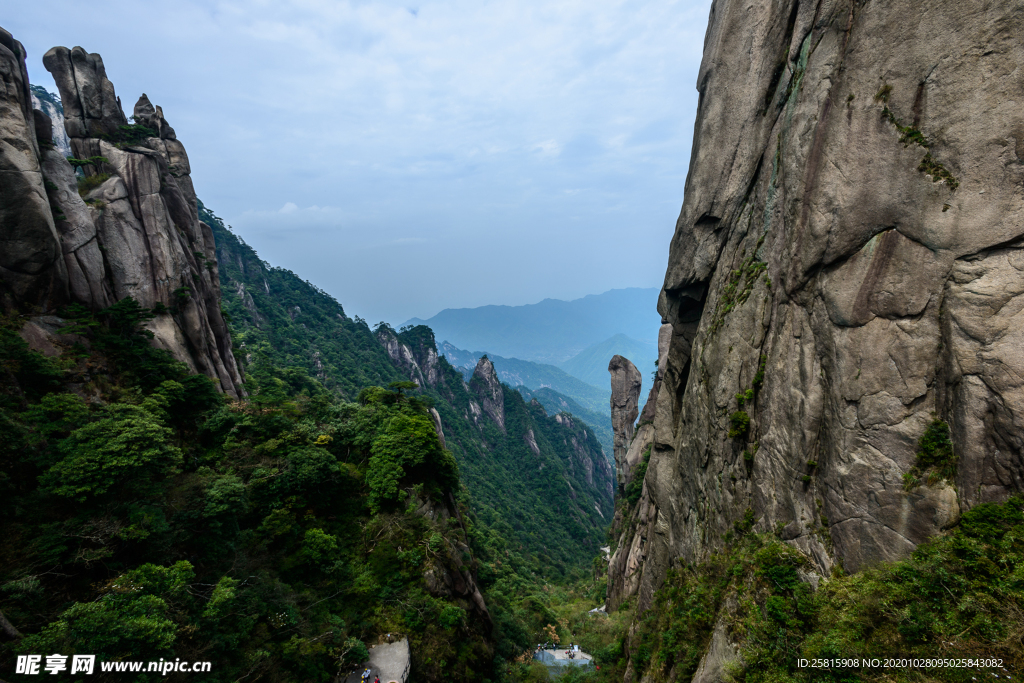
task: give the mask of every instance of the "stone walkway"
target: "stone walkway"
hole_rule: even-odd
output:
[[[410,652],[408,640],[404,639],[390,644],[380,644],[369,649],[369,661],[342,679],[346,683],[361,683],[361,673],[368,668],[372,671],[368,681],[372,682],[375,676],[380,676],[381,683],[406,683],[410,667]]]

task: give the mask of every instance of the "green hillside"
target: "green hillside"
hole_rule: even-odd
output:
[[[0,666],[12,682],[34,679],[14,673],[16,655],[89,653],[98,657],[96,680],[113,680],[98,667],[117,660],[211,662],[214,667],[196,680],[228,683],[251,678],[292,683],[326,681],[366,660],[367,646],[383,632],[400,632],[409,638],[418,680],[476,682],[492,670],[495,650],[493,617],[477,604],[466,584],[475,563],[469,545],[474,530],[458,521],[465,507],[457,463],[437,441],[426,403],[397,392],[373,387],[347,402],[298,369],[276,364],[273,349],[254,350],[245,365],[249,401],[228,403],[212,382],[150,345],[152,335],[141,326],[153,315],[128,298],[97,314],[75,305],[61,311],[65,332],[53,339],[59,354],[49,358],[30,350],[19,334],[20,319],[0,318],[0,624],[4,629]],[[160,674],[141,673],[131,681],[163,680]]]
[[[326,387],[349,399],[354,399],[362,388],[372,385],[384,385],[403,378],[374,337],[364,320],[347,318],[341,305],[330,295],[288,270],[271,266],[259,258],[255,251],[224,226],[222,221],[199,202],[200,218],[213,229],[217,250],[222,293],[222,308],[229,314],[238,360],[243,363],[261,354],[270,355],[279,366],[299,369],[320,381]]]
[[[649,371],[658,360],[657,344],[635,340],[623,334],[618,334],[586,349],[567,361],[559,364],[560,368],[570,375],[594,386],[609,386],[610,378],[608,371],[609,360],[615,355],[620,355],[630,360],[640,370],[646,381],[650,375]]]
[[[591,428],[602,447],[609,462],[613,462],[613,434],[609,416],[593,412],[588,410],[572,399],[549,388],[531,389],[521,385],[516,388],[528,403],[532,399],[538,400],[549,414],[555,414],[561,412],[567,412],[579,418]]]

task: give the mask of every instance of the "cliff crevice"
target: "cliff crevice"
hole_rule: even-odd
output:
[[[700,561],[716,548],[749,509],[759,531],[776,531],[810,557],[824,575],[838,564],[848,571],[907,556],[919,543],[954,524],[962,512],[981,502],[1000,501],[1023,488],[1024,371],[1011,350],[1024,328],[1018,315],[1024,211],[1020,113],[1013,108],[1024,92],[1019,69],[1024,50],[1014,38],[1024,28],[1019,1],[969,7],[940,2],[906,20],[907,7],[852,3],[714,1],[698,81],[700,96],[690,168],[658,309],[670,330],[654,417],[653,450],[627,542],[631,544],[608,580],[623,595],[639,592],[642,611],[674,561]],[[958,464],[949,480],[913,479],[920,439],[935,419],[949,426]]]

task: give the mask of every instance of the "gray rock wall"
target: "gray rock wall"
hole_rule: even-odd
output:
[[[955,522],[962,510],[1024,489],[1024,345],[1024,117],[1020,104],[1024,99],[1024,1],[913,3],[714,0],[698,82],[700,97],[685,199],[673,240],[659,310],[671,329],[655,413],[654,451],[646,477],[641,535],[646,540],[639,591],[643,609],[674,559],[700,560],[750,507],[761,531],[775,531],[813,558],[823,573],[837,562],[849,571],[907,555],[917,544]],[[917,442],[935,415],[949,424],[959,464],[955,481],[904,487],[903,475],[914,465]],[[750,418],[749,428],[739,430],[733,416],[742,411]]]
[[[100,57],[81,49],[53,48],[42,58],[60,90],[71,150],[77,159],[95,158],[83,171],[97,180],[83,199],[75,172],[55,142],[48,115],[32,108],[23,47],[0,28],[0,76],[6,93],[0,102],[0,245],[0,286],[3,309],[44,314],[74,301],[98,311],[130,295],[146,308],[165,306],[165,311],[148,323],[157,344],[194,370],[216,379],[224,392],[236,397],[243,395],[240,375],[232,354],[230,335],[220,310],[220,291],[212,231],[200,222],[186,152],[159,110],[143,95],[134,112],[141,122],[157,131],[157,137],[125,139],[126,120]]]
[[[36,312],[48,310],[68,302],[68,279],[59,238],[50,208],[40,160],[41,154],[32,106],[24,47],[6,31],[0,28],[0,88],[4,89],[0,102],[0,300],[0,306],[6,311]],[[46,137],[50,131],[39,131]]]

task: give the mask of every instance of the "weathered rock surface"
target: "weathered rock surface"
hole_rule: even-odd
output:
[[[46,113],[32,108],[23,46],[0,28],[0,69],[5,95],[0,102],[0,251],[3,309],[45,314],[74,301],[98,311],[130,295],[146,308],[166,308],[148,324],[155,336],[154,342],[193,369],[217,380],[222,390],[235,397],[242,395],[241,378],[232,354],[229,332],[220,312],[220,294],[212,232],[200,222],[186,153],[159,111],[143,96],[138,112],[164,135],[132,144],[122,142],[127,122],[100,58],[81,49],[53,48],[43,58],[60,89],[72,151],[77,158],[104,157],[85,167],[86,175],[97,176],[95,186],[83,200],[74,170],[54,142],[52,123]]]
[[[1024,490],[1024,316],[1024,120],[1019,103],[1024,100],[1024,2],[1004,0],[970,6],[948,0],[925,4],[714,0],[697,84],[700,97],[690,169],[658,310],[671,328],[656,408],[654,448],[640,504],[649,503],[633,538],[643,538],[643,562],[610,567],[609,588],[639,575],[640,608],[645,609],[673,559],[698,560],[723,543],[723,536],[750,507],[761,531],[784,528],[783,537],[812,557],[823,575],[837,562],[849,571],[906,556],[916,545],[956,521],[962,510]],[[905,490],[902,476],[914,465],[917,443],[934,414],[949,423],[959,464],[955,481]],[[741,411],[750,417],[750,428],[730,438],[731,416]],[[752,390],[742,407],[736,397]],[[755,453],[748,468],[743,453]]]
[[[65,127],[70,138],[83,138],[117,134],[120,126],[128,123],[110,80],[106,76],[104,65],[99,55],[88,53],[82,48],[54,47],[43,56],[43,65],[52,75],[59,90],[64,111]]]
[[[416,327],[418,343],[408,344],[402,343],[393,329],[383,324],[375,332],[376,338],[386,350],[390,358],[401,368],[420,386],[437,387],[440,376],[439,359],[433,334],[426,326]]]
[[[6,31],[0,28],[0,86],[4,91],[0,101],[0,295],[2,308],[8,311],[47,311],[68,301],[68,278],[62,255],[60,242],[50,209],[40,162],[40,151],[31,99],[24,47]]]
[[[49,183],[48,191],[51,207],[56,210],[54,217],[66,266],[71,296],[74,300],[99,309],[109,306],[117,301],[111,289],[112,283],[107,274],[96,226],[96,219],[102,215],[102,210],[91,208],[78,193],[77,178],[72,168],[58,149],[43,149],[42,154],[42,172]]]
[[[488,357],[483,356],[478,362],[469,384],[471,390],[479,399],[483,412],[496,422],[501,430],[505,432],[504,393],[493,364]]]
[[[639,501],[634,504],[629,502],[617,506],[610,533],[617,538],[616,549],[609,559],[607,596],[606,607],[613,611],[628,598],[636,594],[640,588],[647,554],[648,537],[657,531],[658,511],[656,506],[652,504],[645,477],[641,485]],[[624,439],[626,450],[620,461],[616,459],[616,474],[622,488],[629,487],[639,472],[636,468],[653,446],[655,431],[653,423],[659,393],[663,384],[660,368],[640,417],[639,426],[629,440]],[[612,372],[613,398],[615,394],[616,375]],[[634,401],[630,413],[636,418],[636,405]],[[647,586],[649,593],[655,586]],[[613,359],[613,365],[622,366]],[[639,394],[639,385],[635,394]]]
[[[629,468],[626,463],[626,457],[629,445],[633,438],[637,417],[639,413],[638,404],[642,383],[642,376],[632,362],[619,355],[614,355],[610,361],[608,368],[611,378],[611,393],[610,404],[613,435],[613,452],[618,484],[621,489],[626,485],[629,473]]]
[[[143,95],[135,109],[140,122],[158,132],[158,137],[123,143],[127,121],[99,56],[79,48],[56,47],[43,56],[44,65],[52,73],[60,91],[72,151],[77,159],[104,158],[84,168],[87,175],[105,174],[84,199],[79,195],[76,175],[59,150],[45,145],[37,154],[46,183],[47,211],[58,235],[63,280],[72,300],[100,310],[130,295],[146,308],[166,308],[147,324],[155,336],[154,342],[194,370],[216,379],[224,392],[236,397],[242,395],[241,380],[232,352],[229,332],[220,312],[220,291],[212,232],[199,219],[187,155],[161,112]],[[43,244],[39,236],[25,230],[24,222],[19,229],[35,245]]]

